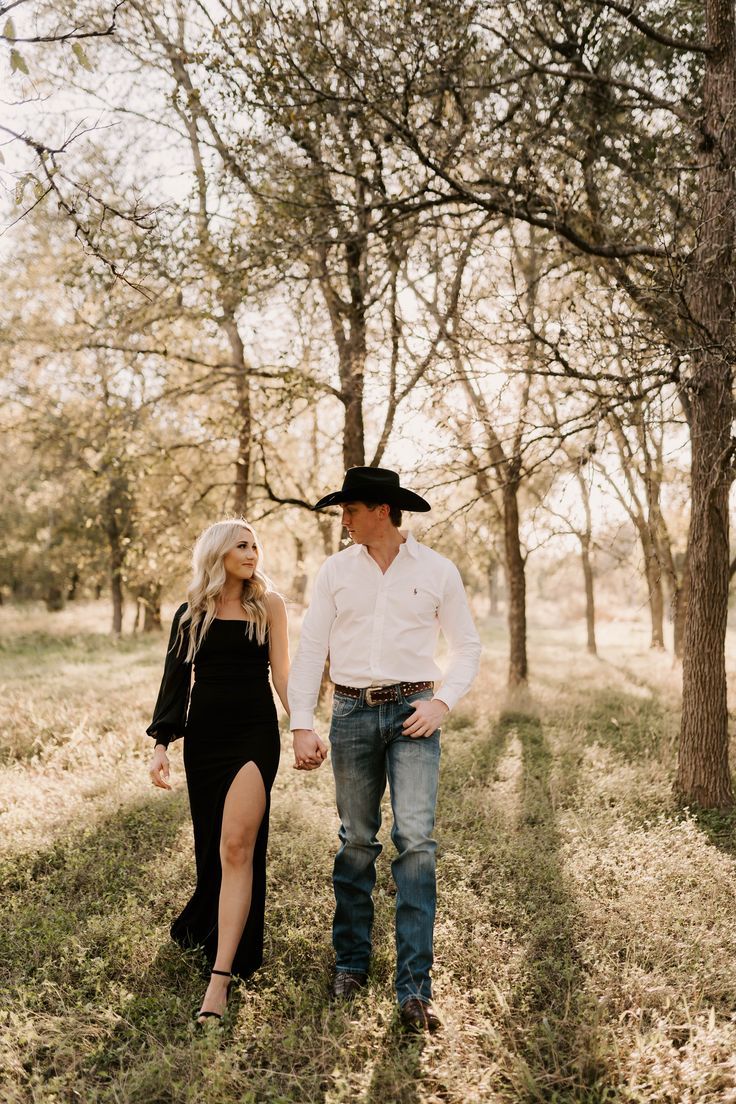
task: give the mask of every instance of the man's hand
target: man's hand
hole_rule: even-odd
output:
[[[420,700],[414,703],[414,712],[403,722],[403,730],[404,734],[413,738],[427,737],[440,727],[442,719],[449,710],[448,706],[442,701],[438,699]]]
[[[314,730],[297,729],[292,732],[295,761],[293,768],[303,770],[310,770],[318,768],[327,756],[327,745],[319,738]]]

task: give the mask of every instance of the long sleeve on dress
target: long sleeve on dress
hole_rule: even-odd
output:
[[[146,733],[164,746],[183,735],[187,714],[190,689],[192,664],[184,659],[185,643],[178,652],[177,636],[180,619],[186,607],[186,602],[178,608],[173,618],[162,680],[151,723]]]

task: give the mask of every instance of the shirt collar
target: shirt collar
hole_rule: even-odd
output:
[[[415,558],[416,558],[419,549],[419,545],[411,532],[400,531],[402,536],[406,538],[403,547],[405,547],[408,554]]]
[[[398,551],[401,552],[401,548],[405,548],[407,553],[414,558],[418,556],[419,544],[410,531],[400,530],[400,533],[405,539]],[[362,554],[370,558],[370,554],[365,546],[361,544],[350,546],[357,550],[357,554]]]

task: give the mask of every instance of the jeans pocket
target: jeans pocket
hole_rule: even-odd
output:
[[[431,689],[416,692],[408,695],[404,695],[403,706],[401,710],[401,720],[403,724],[412,714],[415,708],[419,703],[432,700],[435,692]],[[421,737],[407,737],[407,739],[419,740],[423,742],[427,742],[439,741],[440,729],[436,728],[430,735]]]
[[[427,689],[407,695],[403,695],[406,706],[413,709],[415,703],[422,701],[428,701],[432,699],[434,693],[432,689]]]
[[[349,717],[356,709],[359,703],[359,699],[336,694],[333,700],[332,715],[333,719],[343,719]]]

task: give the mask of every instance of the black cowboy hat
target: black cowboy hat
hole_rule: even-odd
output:
[[[401,487],[398,474],[392,470],[375,467],[356,466],[348,469],[344,478],[342,489],[325,496],[316,503],[313,509],[318,510],[329,506],[352,501],[391,505],[407,511],[426,512],[431,509],[430,504],[423,498],[411,491]]]

